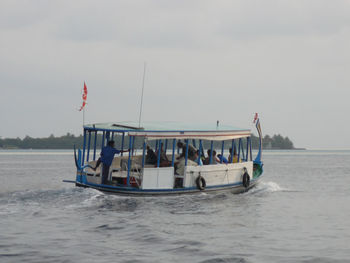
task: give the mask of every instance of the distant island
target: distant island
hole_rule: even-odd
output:
[[[68,133],[66,135],[58,137],[51,135],[45,138],[34,138],[27,136],[23,139],[17,138],[0,138],[0,149],[72,149],[75,144],[79,148],[83,148],[83,135],[76,136],[72,134]],[[263,149],[273,149],[280,150],[278,149],[289,150],[296,149],[293,144],[293,143],[288,137],[284,137],[279,134],[271,136],[267,135],[263,138]],[[257,149],[259,144],[259,140],[257,136],[252,135],[252,145],[254,149]],[[120,136],[115,139],[116,141],[116,146],[121,145],[121,138]],[[136,148],[142,148],[142,142],[140,141],[136,143]],[[97,146],[99,147],[101,143],[102,138],[97,138]],[[220,148],[220,145],[215,145],[216,148]],[[230,145],[226,145],[225,149],[231,146]]]

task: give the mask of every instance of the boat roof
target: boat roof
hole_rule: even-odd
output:
[[[97,131],[108,131],[112,132],[123,133],[126,135],[138,137],[145,137],[150,140],[161,139],[192,139],[215,140],[224,140],[248,137],[251,135],[251,131],[247,129],[241,129],[233,126],[220,124],[218,127],[216,123],[210,124],[205,124],[183,123],[166,121],[164,122],[143,122],[140,128],[137,122],[124,122],[104,123],[100,123],[85,125],[83,129]]]

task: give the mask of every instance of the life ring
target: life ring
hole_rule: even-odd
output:
[[[196,178],[196,182],[195,180],[198,189],[202,191],[203,190],[204,190],[206,186],[206,182],[204,178],[200,175]]]
[[[250,177],[245,167],[244,169],[244,173],[242,177],[242,183],[245,188],[248,188],[250,184]]]

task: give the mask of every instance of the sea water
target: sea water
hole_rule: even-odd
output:
[[[257,187],[246,193],[235,195],[228,193],[204,193],[193,195],[162,197],[124,197],[109,195],[90,189],[77,188],[72,184],[62,183],[63,179],[75,179],[75,170],[73,156],[70,151],[0,151],[0,262],[269,262],[350,262],[350,151],[288,151],[264,152],[264,174],[261,182]]]

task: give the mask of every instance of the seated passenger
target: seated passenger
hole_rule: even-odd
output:
[[[228,164],[228,160],[225,158],[227,157],[225,157],[220,154],[217,155],[217,156],[220,161],[218,162],[222,163],[220,162],[227,164]]]
[[[236,148],[234,150],[232,161],[232,163],[237,163],[238,162],[238,158]],[[230,155],[229,156],[229,160],[231,160],[232,150],[232,148],[229,149]]]
[[[216,163],[221,162],[217,159],[216,155],[216,151],[214,149],[213,152],[211,164],[218,164]],[[204,163],[204,165],[209,165],[210,163],[210,159],[211,151],[209,148],[207,152],[208,156],[205,160]]]
[[[196,153],[196,151],[189,150],[188,155],[187,166],[198,166],[197,161],[198,156]],[[183,176],[184,174],[185,169],[185,165],[186,161],[185,162],[185,157],[182,157],[177,165],[175,173]]]
[[[198,164],[198,158],[200,155],[199,150],[197,150],[196,153],[196,157],[194,161],[196,161]],[[199,159],[199,165],[202,166],[203,164],[203,162],[202,157],[205,157],[203,156],[202,155]]]
[[[186,153],[186,149],[187,145],[181,142],[178,142],[178,147],[182,145],[182,152],[178,158],[177,156],[177,160],[179,160],[183,157],[185,157]],[[197,150],[193,145],[189,144],[188,147],[188,152],[192,151],[196,151]]]
[[[183,154],[182,153],[182,151],[184,143],[179,140],[177,143],[177,148],[178,154]],[[181,149],[181,153],[180,152]]]
[[[166,167],[170,165],[170,161],[169,161],[165,151],[163,149],[163,144],[161,144],[160,151],[160,167]],[[155,154],[156,156],[156,161],[158,158],[158,153],[159,149],[158,149]]]
[[[156,164],[157,160],[157,157],[153,150],[153,148],[152,150],[148,144],[147,146],[146,162],[146,164]]]

